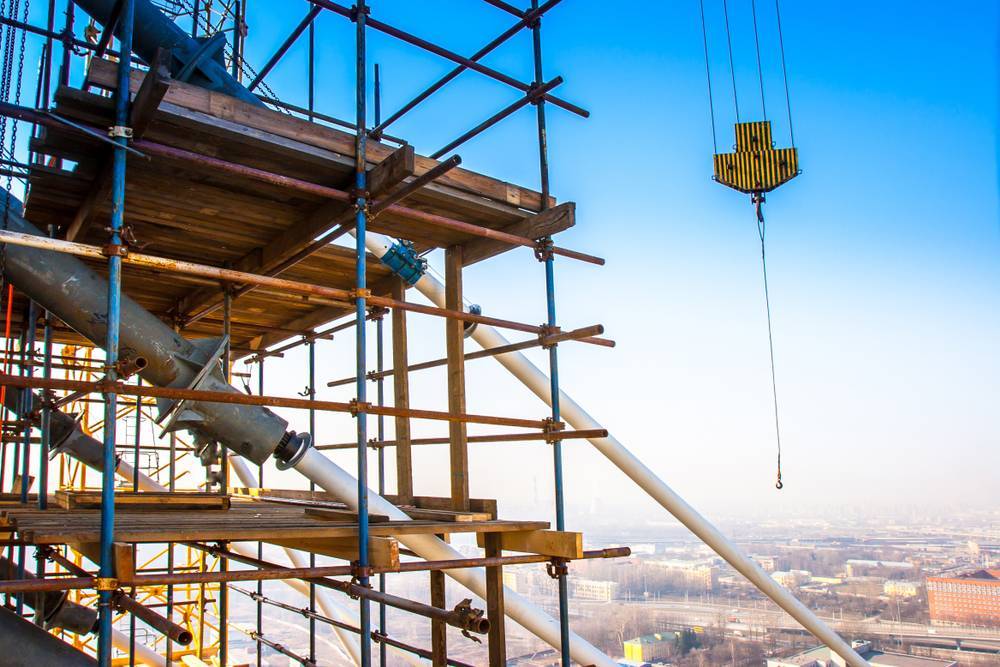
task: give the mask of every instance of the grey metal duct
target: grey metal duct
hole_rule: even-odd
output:
[[[108,282],[76,258],[67,254],[7,244],[4,271],[6,278],[28,297],[96,345],[102,345],[106,337]],[[241,393],[225,381],[219,359],[224,343],[219,339],[186,340],[123,293],[121,307],[120,358],[125,362],[141,369],[138,375],[155,386]],[[158,399],[157,405],[167,430],[188,429],[200,446],[215,441],[257,464],[263,463],[273,452],[284,460],[294,460],[308,443],[308,435],[286,431],[288,423],[266,407]],[[23,218],[21,202],[8,194],[0,191],[0,214],[5,214],[10,231],[39,236],[41,232]]]
[[[135,28],[133,35],[133,51],[147,64],[151,62],[160,48],[167,49],[171,52],[170,72],[175,79],[227,94],[252,104],[262,105],[261,101],[237,81],[226,68],[224,62],[225,33],[219,32],[211,37],[200,39],[193,38],[147,0],[134,0]],[[75,4],[106,28],[109,22],[115,21],[114,34],[119,34],[116,7],[122,4],[117,0],[78,0]]]
[[[42,665],[58,665],[62,667],[92,667],[98,664],[94,658],[83,653],[31,622],[4,607],[0,607],[0,646],[5,647],[0,653],[0,667],[38,667]]]
[[[48,591],[37,593],[24,594],[24,602],[35,610],[36,615],[41,616],[46,629],[58,628],[77,634],[88,634],[95,631],[98,618],[97,610],[76,603],[68,599],[68,591]],[[17,571],[17,566],[7,558],[0,556],[0,578],[8,580],[20,579],[31,580],[38,578],[26,571],[19,577]]]

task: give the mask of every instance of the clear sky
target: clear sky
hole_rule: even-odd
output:
[[[766,208],[777,371],[784,439],[784,491],[773,489],[775,453],[758,240],[751,204],[711,180],[711,139],[699,6],[693,1],[636,4],[621,12],[605,1],[566,0],[543,22],[546,77],[564,76],[559,94],[592,110],[589,121],[549,108],[553,193],[578,204],[578,224],[559,243],[606,256],[604,269],[560,261],[557,275],[560,322],[567,327],[602,322],[619,345],[614,351],[570,344],[561,347],[563,387],[682,495],[714,517],[824,510],[996,505],[1000,438],[1000,338],[997,194],[997,9],[993,3],[784,3],[782,16],[801,177],[770,196]],[[429,153],[517,98],[516,92],[471,72],[391,128]],[[549,451],[544,444],[472,446],[472,487],[512,510],[551,506]],[[513,21],[483,2],[373,2],[373,15],[468,55]],[[566,445],[567,497],[571,512],[613,516],[626,508],[638,520],[655,523],[666,516],[587,444]],[[525,249],[468,270],[466,294],[497,316],[533,322],[544,320],[543,273]],[[533,113],[526,109],[458,150],[468,167],[521,184],[538,186]],[[351,118],[352,25],[326,15],[318,22],[317,108]],[[452,66],[373,32],[370,57],[383,67],[383,108],[389,113]],[[469,411],[545,416],[541,404],[489,360],[469,364]],[[719,148],[731,147],[734,113],[721,2],[706,1]],[[743,120],[761,118],[749,2],[730,2],[738,92]],[[789,141],[772,3],[758,6],[767,105],[779,146]],[[261,63],[304,11],[290,11],[281,27],[251,15],[250,59]],[[483,61],[523,80],[531,79],[530,42],[525,33]],[[445,448],[418,449],[418,490],[446,492]],[[303,100],[304,52],[300,46],[273,75],[276,91]],[[414,403],[426,408],[444,405],[443,374],[428,373],[415,382]],[[348,371],[351,341],[342,339],[320,348],[321,365]],[[413,344],[414,359],[434,358],[444,352],[438,322],[419,323],[434,344]],[[335,417],[321,422],[319,441],[350,440],[350,423]]]
[[[773,488],[775,451],[758,238],[750,202],[710,180],[712,146],[699,6],[694,0],[626,4],[565,0],[543,21],[546,76],[567,79],[556,92],[593,112],[588,121],[548,108],[553,192],[561,201],[577,201],[577,227],[559,237],[559,243],[607,257],[603,269],[561,260],[557,271],[559,322],[566,328],[601,322],[619,345],[614,351],[571,343],[561,347],[563,387],[676,490],[712,517],[858,508],[995,506],[999,499],[1000,279],[997,196],[997,4],[990,2],[784,2],[782,13],[793,117],[802,175],[767,199],[768,249],[778,386],[783,424],[785,490]],[[428,154],[519,97],[513,90],[470,71],[390,129]],[[373,16],[468,55],[514,22],[506,13],[479,2],[373,0]],[[537,504],[542,514],[551,508],[551,470],[547,445],[472,445],[472,486],[478,496],[498,497],[509,515]],[[565,447],[568,504],[578,522],[588,513],[653,524],[667,516],[588,445],[578,442]],[[525,248],[468,270],[465,291],[489,314],[533,323],[545,319],[542,269]],[[537,188],[534,112],[527,108],[458,150],[468,168]],[[353,118],[353,25],[326,13],[317,21],[317,109]],[[453,65],[370,31],[370,59],[383,67],[383,108],[390,113]],[[489,360],[469,363],[469,411],[543,418],[548,410]],[[719,147],[729,150],[734,114],[720,0],[705,0]],[[749,0],[730,0],[737,87],[743,120],[761,118]],[[250,2],[248,59],[259,68],[307,9],[304,3]],[[779,146],[789,142],[772,3],[758,2],[767,107]],[[280,96],[305,104],[305,38],[267,79]],[[531,78],[530,40],[525,32],[483,61],[524,81]],[[447,490],[445,448],[417,449],[418,492],[442,494]],[[319,346],[320,381],[349,374],[354,342],[346,336]],[[439,321],[417,318],[411,347],[413,361],[442,356],[444,335]],[[269,364],[269,392],[299,391],[302,354]],[[414,380],[414,406],[444,407],[443,374],[425,373]],[[323,416],[317,437],[322,442],[351,440],[351,422],[343,416]],[[350,398],[350,390],[324,390],[319,397]],[[418,433],[441,434],[440,426],[421,426]],[[288,413],[301,428],[304,414]]]

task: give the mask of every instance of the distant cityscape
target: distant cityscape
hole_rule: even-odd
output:
[[[953,516],[949,522],[890,519],[801,520],[771,523],[756,521],[726,527],[748,554],[779,583],[791,589],[873,665],[900,667],[939,667],[1000,664],[1000,511]],[[636,535],[619,536],[613,526],[587,532],[593,540],[586,548],[629,546],[633,555],[627,559],[578,561],[571,566],[570,589],[573,630],[616,659],[623,667],[736,665],[776,667],[830,667],[844,664],[705,546],[680,531],[649,530],[644,541],[637,526],[627,528]],[[541,564],[506,567],[503,583],[553,613],[557,608],[556,584]],[[509,665],[521,667],[555,667],[559,655],[517,625],[507,623]],[[307,620],[302,616],[268,606],[264,631],[294,650],[307,648]],[[423,619],[389,610],[388,636],[416,645],[429,646],[430,625]],[[486,664],[486,648],[449,630],[449,656],[469,666]],[[328,625],[317,628],[319,665],[349,665]],[[255,608],[249,599],[233,593],[234,621],[249,627],[255,622]],[[243,643],[233,634],[233,657],[243,663],[256,664],[255,643],[247,637]],[[395,592],[418,599],[427,590],[422,580],[405,574]],[[288,658],[266,647],[263,665],[289,665]],[[465,597],[463,588],[449,584],[448,604],[452,607]],[[387,665],[412,664],[390,651]],[[455,545],[469,556],[480,553],[472,544]],[[269,595],[280,597],[282,588],[271,586]]]

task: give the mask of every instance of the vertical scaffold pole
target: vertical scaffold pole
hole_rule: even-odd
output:
[[[540,97],[536,100],[538,145],[542,209],[547,208],[550,190],[546,123],[544,98]],[[558,574],[558,585],[561,659],[563,667],[570,667],[568,589],[567,574],[564,564],[555,570]],[[552,443],[555,499],[556,530],[565,531],[564,494],[561,441],[555,439]],[[544,261],[546,286],[547,322],[549,327],[556,327],[554,268],[554,254],[546,248],[538,256]],[[558,362],[557,346],[553,345],[548,348],[550,370],[551,408],[551,417],[554,423],[560,422]],[[544,84],[542,62],[541,39],[541,18],[536,18],[532,25],[535,87]],[[532,9],[538,9],[538,0],[532,0]]]
[[[40,425],[39,476],[38,506],[40,510],[47,510],[48,475],[49,454],[51,443],[51,407],[48,393],[43,393],[43,398],[40,417]],[[43,377],[50,380],[52,376],[52,354],[53,350],[52,331],[52,314],[45,310],[43,317]],[[55,237],[55,225],[48,225],[49,237]]]
[[[261,638],[263,629],[263,605],[262,601],[263,589],[263,580],[257,580],[257,591],[258,597],[256,603],[256,636]],[[258,395],[263,396],[265,392],[264,389],[264,364],[265,358],[262,356],[258,358]],[[262,667],[262,645],[258,638],[257,642],[256,661],[257,667]],[[263,463],[258,465],[258,484],[260,488],[265,488]],[[263,542],[259,541],[257,547],[258,555],[258,559],[263,561]]]
[[[222,361],[224,377],[228,383],[232,381],[231,375],[232,357],[231,350],[233,289],[227,283],[224,287],[223,316],[223,335],[226,342],[223,351]],[[228,664],[228,627],[229,607],[228,584],[220,581],[218,602],[219,620],[218,636],[220,664],[224,667]],[[220,447],[220,485],[222,493],[228,494],[229,484],[228,450],[224,447]],[[220,555],[219,562],[219,569],[224,572],[228,570],[228,560]]]
[[[309,658],[311,662],[316,663],[316,621],[315,617],[316,609],[316,583],[309,582],[309,610],[311,614],[308,619],[309,633]],[[307,343],[308,353],[308,383],[307,392],[310,401],[314,401],[316,393],[316,371],[315,340],[311,340]],[[309,426],[309,432],[315,440],[316,437],[316,409],[310,408],[308,412]],[[309,553],[309,568],[316,567],[316,557],[314,552]],[[315,490],[316,486],[314,482],[310,481],[310,490]]]
[[[112,382],[117,379],[116,365],[118,360],[121,294],[121,255],[112,250],[121,247],[124,221],[127,131],[129,115],[129,75],[134,17],[134,0],[122,0],[120,19],[120,55],[118,64],[113,135],[114,144],[112,179],[112,207],[108,267],[109,275],[106,352],[107,376]],[[117,396],[113,391],[106,394],[104,425],[104,462],[103,466],[100,543],[100,575],[98,581],[99,611],[98,662],[102,667],[110,666],[112,650],[112,620],[111,597],[114,587],[113,580],[112,546],[114,539],[114,506],[116,419]]]
[[[356,231],[356,365],[357,429],[358,527],[359,543],[358,551],[359,585],[369,586],[368,569],[369,565],[368,544],[369,538],[367,448],[367,415],[363,408],[367,399],[366,328],[366,248],[365,243],[367,219],[366,166],[366,99],[366,21],[368,9],[364,0],[357,0],[353,13],[356,29],[356,143],[355,147]],[[371,667],[371,635],[370,602],[366,596],[359,599],[360,611],[361,667]]]
[[[377,403],[379,407],[384,406],[384,379],[382,375],[384,368],[384,310],[376,317],[376,363],[379,376],[376,384],[377,390]],[[378,482],[378,495],[385,497],[385,455],[383,443],[385,438],[384,423],[384,416],[380,414],[377,418],[377,438],[379,445],[377,450]],[[387,623],[386,608],[385,603],[379,603],[379,622],[378,633],[385,636]],[[385,642],[379,642],[379,661],[380,667],[386,667],[387,655]],[[386,577],[385,573],[379,573],[379,592],[386,592]],[[376,109],[378,109],[378,86],[376,82]],[[375,65],[376,81],[378,81],[378,65]],[[378,114],[376,111],[376,126]]]

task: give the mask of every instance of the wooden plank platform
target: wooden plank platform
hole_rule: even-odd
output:
[[[146,543],[198,541],[274,541],[319,538],[357,538],[358,524],[350,521],[335,521],[306,514],[303,508],[262,502],[238,501],[234,499],[230,510],[200,510],[196,512],[167,509],[141,509],[123,508],[115,513],[115,540],[126,543]],[[87,509],[68,510],[55,508],[43,511],[32,508],[0,509],[0,524],[31,544],[59,544],[95,542],[99,540],[100,511]],[[370,535],[377,537],[394,537],[400,535],[527,531],[547,529],[550,524],[538,521],[443,521],[416,520],[405,522],[381,522],[370,525]]]
[[[343,210],[346,204],[162,157],[129,158],[124,222],[146,253],[209,265],[261,272],[279,255],[298,244],[311,242],[316,234],[307,234]],[[346,191],[353,180],[353,134],[252,105],[192,85],[171,81],[162,103],[150,117],[143,139]],[[110,200],[98,194],[106,179],[108,147],[68,127],[46,128],[31,144],[46,163],[33,166],[25,216],[42,231],[51,223],[62,236],[80,216],[89,220],[75,240],[100,245],[106,243],[105,221],[110,215]],[[532,238],[571,227],[574,221],[571,205],[543,215],[540,193],[463,169],[456,169],[405,200],[406,207]],[[261,288],[234,300],[232,334],[236,358],[349,314],[349,310],[318,297],[292,296]],[[122,287],[129,296],[166,321],[182,320],[213,298],[222,299],[219,285],[202,279],[128,267]],[[467,244],[475,262],[515,247],[448,229],[438,228],[387,210],[368,223],[370,229],[413,241],[418,250]],[[343,245],[329,245],[281,273],[283,277],[347,290],[354,285],[354,252]],[[57,115],[98,128],[111,125],[112,99],[63,86],[55,93]],[[395,155],[397,164],[385,171],[408,180],[432,168],[438,161],[412,155],[407,162],[394,146],[368,141],[370,170]],[[393,281],[389,270],[372,256],[368,261],[368,285],[376,295],[388,295]],[[182,328],[183,335],[194,338],[221,335],[220,311]],[[114,87],[114,64],[94,60],[87,81],[106,89]],[[84,343],[75,332],[57,325],[54,340],[61,343]],[[146,73],[134,71],[131,90],[137,94]],[[97,272],[106,272],[105,262],[89,262]],[[52,158],[67,160],[62,169]]]
[[[195,491],[153,492],[115,492],[115,507],[157,510],[172,509],[200,510],[211,509],[223,510],[230,508],[230,499],[228,495],[212,494]],[[54,497],[57,506],[63,509],[97,509],[102,505],[101,490],[57,490]]]

